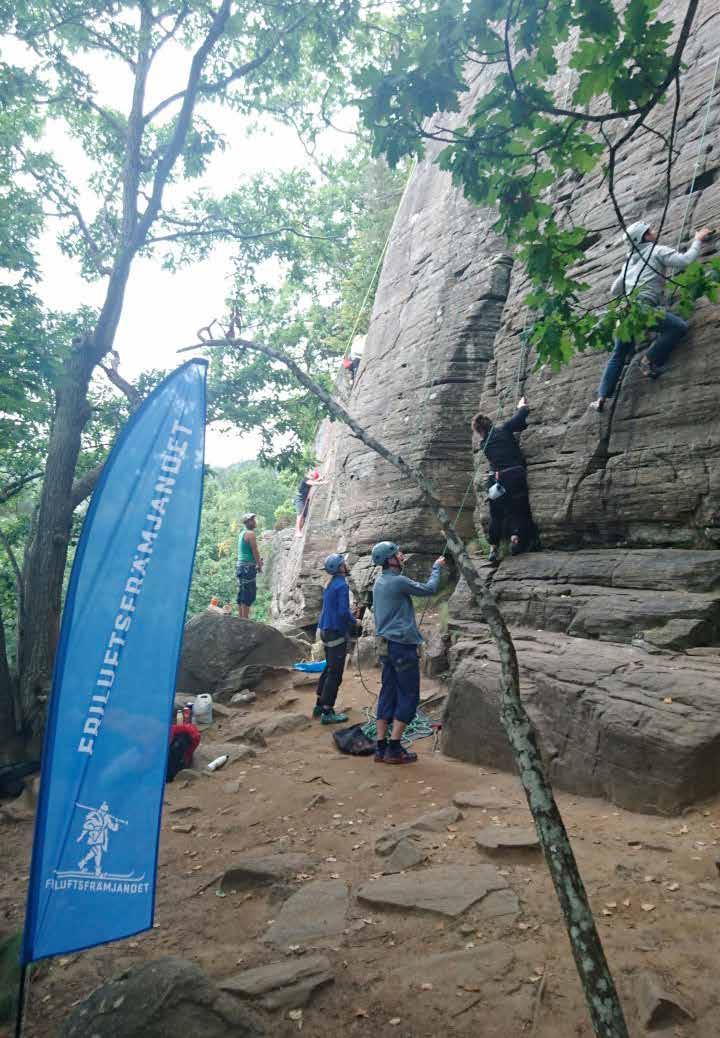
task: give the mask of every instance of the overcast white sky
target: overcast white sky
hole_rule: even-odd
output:
[[[115,345],[121,356],[120,371],[131,380],[145,368],[172,368],[187,357],[178,358],[175,351],[196,341],[196,331],[223,313],[231,269],[231,248],[221,248],[207,260],[173,274],[162,269],[159,261],[137,258],[133,265]],[[268,133],[245,135],[241,118],[218,105],[205,105],[202,110],[226,138],[227,147],[214,158],[204,178],[191,184],[194,191],[200,184],[219,196],[233,190],[241,179],[258,171],[309,165],[309,159],[293,130],[274,124]],[[78,263],[61,254],[55,242],[53,221],[42,241],[40,255],[43,276],[41,294],[49,307],[70,310],[82,304],[98,305],[103,297],[105,282],[89,284],[81,277]],[[126,112],[131,93],[130,72],[119,63],[105,63],[99,60],[82,62],[99,87],[99,100]],[[166,47],[150,81],[146,110],[182,86],[187,68],[187,54],[178,48]],[[207,439],[207,462],[214,465],[225,465],[257,455],[259,436],[224,433],[210,426]],[[86,172],[82,149],[65,135],[59,125],[50,126],[46,138],[74,181],[81,182]],[[349,137],[329,132],[324,142],[323,151],[337,153],[346,147]],[[92,216],[90,195],[80,198]],[[5,53],[7,60],[18,60],[20,53]]]

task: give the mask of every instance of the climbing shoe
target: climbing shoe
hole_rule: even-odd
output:
[[[317,703],[313,709],[312,715],[314,719],[320,718],[323,712],[322,707]]]
[[[385,753],[384,759],[384,763],[395,765],[415,763],[418,758],[416,753],[405,750],[401,745],[399,749],[389,746]]]
[[[348,719],[348,715],[343,713],[337,713],[333,710],[328,712],[322,711],[321,722],[323,725],[327,725],[346,722]]]
[[[488,563],[493,564],[499,563],[500,559],[498,548],[493,545],[490,549],[487,559]]]
[[[387,741],[377,741],[374,756],[374,761],[378,763],[382,763],[384,762],[387,750]]]

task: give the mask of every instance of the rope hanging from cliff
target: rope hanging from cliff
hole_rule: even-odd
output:
[[[720,49],[715,64],[711,87],[706,104],[702,131],[698,147],[698,151],[693,171],[692,179],[687,192],[687,200],[678,238],[676,249],[679,249],[682,242],[699,168],[702,156],[703,147],[707,131],[711,106],[717,83],[720,70]]]
[[[365,294],[359,308],[343,354],[344,357],[348,356],[363,313],[388,248],[393,228],[392,222],[370,280],[367,286]],[[417,164],[418,159],[414,158],[410,166],[396,212],[400,209],[409,185],[411,177]]]

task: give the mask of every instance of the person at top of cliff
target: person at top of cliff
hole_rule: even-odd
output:
[[[257,592],[256,583],[257,573],[262,572],[263,566],[263,560],[260,555],[255,532],[257,525],[256,513],[246,513],[243,517],[243,523],[245,528],[241,533],[238,540],[238,560],[237,564],[238,594],[237,599],[238,613],[241,618],[249,618],[251,608],[256,598]]]
[[[494,564],[500,561],[499,546],[504,536],[509,536],[511,554],[516,555],[537,545],[537,530],[531,512],[525,459],[515,435],[526,429],[529,409],[524,395],[518,403],[516,413],[506,422],[497,424],[484,414],[477,414],[472,418],[473,451],[482,450],[492,468],[487,483],[490,518],[488,530],[489,552],[488,561]]]
[[[640,360],[640,369],[645,376],[655,379],[661,375],[672,351],[689,329],[686,321],[665,308],[665,283],[674,273],[685,268],[700,256],[702,245],[712,233],[707,226],[698,230],[689,249],[684,254],[666,246],[657,245],[658,232],[646,221],[637,221],[627,228],[626,235],[630,245],[623,267],[611,286],[611,296],[627,295],[636,290],[638,302],[650,308],[661,309],[662,313],[654,327],[655,341]],[[607,399],[613,395],[622,369],[634,350],[634,342],[615,337],[613,350],[605,368],[598,390],[598,397],[590,406],[601,413]]]
[[[325,560],[323,569],[332,577],[323,592],[323,604],[318,623],[318,630],[324,647],[326,666],[320,677],[316,692],[317,700],[312,716],[319,718],[324,725],[346,722],[347,714],[335,712],[335,704],[343,677],[349,637],[360,635],[363,629],[351,611],[347,580],[348,570],[344,555],[332,552]]]
[[[311,488],[323,483],[319,470],[315,467],[311,466],[303,477],[299,485],[295,500],[295,504],[297,513],[296,528],[296,534],[300,535],[307,517],[309,506]]]
[[[382,664],[382,681],[376,709],[377,727],[376,762],[396,765],[414,763],[418,755],[405,750],[401,743],[403,733],[416,714],[420,693],[420,679],[418,647],[424,640],[417,625],[412,597],[430,597],[437,592],[442,569],[446,563],[443,557],[438,558],[433,565],[429,580],[424,584],[412,580],[402,574],[405,558],[396,542],[383,541],[372,548],[372,563],[383,567],[373,586],[373,609],[376,639]],[[385,741],[390,728],[390,740]]]

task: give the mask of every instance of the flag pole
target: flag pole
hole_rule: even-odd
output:
[[[28,964],[21,964],[17,1001],[17,1008],[15,1030],[15,1038],[22,1038],[23,1022],[24,1013],[27,990],[26,983]]]

